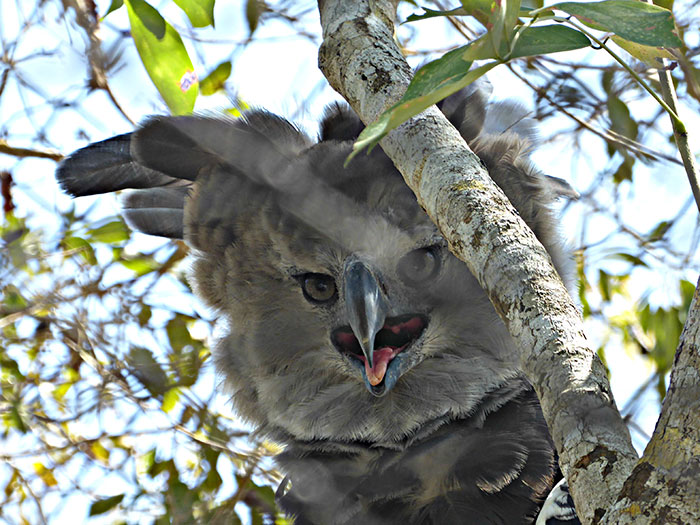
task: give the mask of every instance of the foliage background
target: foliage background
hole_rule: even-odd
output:
[[[80,146],[128,131],[147,115],[169,113],[144,68],[132,38],[126,6],[100,18],[119,2],[80,0],[3,0],[0,4],[0,164],[3,204],[0,253],[0,342],[2,439],[0,475],[0,520],[9,523],[142,523],[284,523],[274,506],[274,489],[281,479],[269,460],[278,448],[251,435],[251,429],[233,414],[214,372],[206,340],[216,328],[212,315],[195,300],[185,281],[184,245],[129,232],[117,215],[118,203],[111,197],[68,200],[52,180],[57,161]],[[614,392],[639,448],[643,448],[654,423],[699,269],[700,222],[682,169],[677,163],[669,123],[658,107],[602,51],[589,50],[516,61],[489,74],[496,98],[518,97],[540,122],[539,146],[533,158],[545,172],[568,179],[582,196],[577,202],[562,203],[562,230],[575,250],[581,303],[589,337],[610,369]],[[314,2],[212,0],[215,28],[205,21],[198,28],[180,7],[188,1],[161,0],[152,4],[181,37],[201,83],[195,111],[237,114],[250,105],[261,106],[294,120],[311,133],[324,105],[335,98],[316,66],[320,26]],[[482,31],[475,21],[435,19],[400,26],[396,38],[415,66],[440,55]],[[698,130],[700,21],[692,16],[692,1],[659,2],[674,11],[688,61],[672,70],[687,127]],[[419,9],[407,2],[399,8],[403,19]],[[627,57],[641,75],[649,76],[645,66]],[[445,9],[451,6],[433,2],[431,8]]]

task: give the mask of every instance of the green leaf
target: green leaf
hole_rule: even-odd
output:
[[[640,257],[627,253],[621,252],[619,253],[611,254],[610,258],[620,259],[630,263],[634,266],[648,267],[647,265]]]
[[[474,59],[472,55],[479,55],[482,51],[482,47],[486,42],[483,38],[472,43],[449,52],[439,59],[427,64],[417,72],[401,100],[395,105],[380,116],[378,120],[364,129],[353,146],[353,153],[349,156],[348,161],[364,147],[372,147],[390,131],[413,116],[419,113],[435,103],[465,87],[496,66],[498,62],[488,63],[474,70],[469,70]]]
[[[627,40],[648,46],[669,47],[678,47],[683,44],[677,35],[673,16],[671,12],[660,7],[635,0],[606,0],[599,2],[582,3],[576,2],[565,2],[553,5],[548,9],[556,9],[567,12],[580,20],[585,24],[595,29],[611,32]]]
[[[619,184],[626,180],[632,181],[634,159],[628,155],[623,154],[623,159],[612,176],[614,184]]]
[[[208,75],[200,81],[200,92],[206,96],[211,95],[223,88],[226,80],[229,78],[232,70],[232,66],[230,61],[226,61],[221,63]]]
[[[188,114],[192,112],[198,91],[198,82],[191,60],[177,31],[165,21],[155,9],[143,0],[126,0],[133,39],[145,68],[157,89],[173,114]]]
[[[260,17],[265,10],[265,5],[263,1],[259,0],[247,0],[245,8],[246,18],[247,23],[249,31],[249,35],[252,35],[258,26]]]
[[[28,305],[27,301],[22,295],[19,289],[15,285],[9,284],[3,290],[4,297],[2,301],[4,309],[7,313],[19,311],[27,307]]]
[[[93,503],[90,507],[89,511],[89,515],[92,516],[106,513],[121,503],[125,495],[123,494],[118,495],[99,500]]]
[[[152,395],[156,395],[163,394],[169,387],[169,382],[168,377],[154,357],[151,351],[142,347],[133,347],[127,357],[129,365],[133,374]]]
[[[661,59],[676,60],[673,54],[662,48],[658,47],[647,46],[629,41],[617,36],[612,36],[610,39],[632,56],[644,63],[652,67],[658,68],[661,64]]]
[[[57,485],[57,481],[53,473],[52,469],[47,468],[40,462],[34,462],[33,465],[34,470],[37,475],[47,486],[52,487]]]
[[[143,327],[143,326],[147,325],[152,315],[152,311],[149,306],[145,304],[140,304],[141,308],[137,316],[138,321],[139,325]]]
[[[103,17],[103,18],[110,14],[112,12],[122,7],[124,2],[124,0],[112,0],[112,1],[107,11]]]
[[[610,277],[604,270],[599,270],[599,288],[603,301],[609,302],[611,298],[610,283]]]
[[[79,253],[81,257],[85,259],[88,264],[93,265],[98,264],[92,247],[89,242],[82,238],[75,236],[63,238],[62,245],[66,251],[75,251]]]
[[[638,131],[638,126],[632,117],[628,107],[623,101],[613,94],[609,94],[607,102],[608,113],[611,121],[611,129],[617,133],[633,140],[637,139]]]
[[[153,448],[141,456],[137,456],[136,465],[136,470],[138,474],[147,474],[152,477],[156,475],[151,471],[156,463],[156,448]]]
[[[425,7],[420,8],[425,12],[422,14],[412,14],[407,17],[406,22],[413,22],[432,18],[437,17],[454,16],[463,15],[469,15],[468,11],[462,7],[444,11],[435,10],[429,9]],[[489,2],[483,2],[486,3],[491,4],[490,0]]]
[[[473,42],[451,51],[439,59],[427,64],[417,71],[401,100],[395,105],[380,116],[378,120],[365,128],[356,141],[348,161],[365,147],[372,147],[390,131],[407,120],[430,106],[465,87],[504,61],[500,60],[484,64],[471,71],[472,61],[495,58],[490,42],[485,36]],[[512,51],[508,49],[507,42],[502,41],[500,55],[515,58],[582,48],[590,45],[589,40],[577,30],[558,25],[553,26],[530,27],[523,30]]]
[[[129,236],[129,232],[123,221],[119,220],[115,220],[93,229],[88,230],[87,235],[87,240],[90,242],[117,243],[128,240]]]
[[[682,309],[687,312],[690,306],[693,297],[695,292],[695,286],[692,282],[684,280],[680,280],[680,290],[682,302]]]
[[[103,446],[99,441],[94,441],[91,446],[90,450],[93,456],[105,465],[109,465],[110,451]]]
[[[214,26],[214,15],[213,13],[215,0],[173,0],[175,4],[179,6],[186,14],[194,27],[205,27],[209,25]]]
[[[176,405],[180,397],[180,390],[177,388],[170,388],[164,393],[163,398],[161,405],[161,409],[168,414]]]
[[[126,268],[134,272],[139,277],[147,274],[161,268],[162,265],[152,257],[144,255],[142,256],[126,259],[119,260],[119,263]]]
[[[497,3],[493,0],[462,0],[461,2],[464,10],[470,15],[480,22],[484,27],[488,27],[491,20],[491,16]]]
[[[515,26],[518,20],[520,0],[501,0],[496,2],[491,14],[488,27],[489,31],[487,35],[490,40],[494,50],[501,50],[502,43],[510,46],[513,36]]]
[[[511,59],[548,54],[584,48],[590,45],[589,39],[579,31],[571,28],[560,25],[547,25],[545,26],[529,27],[522,32],[519,37],[509,58]]]
[[[187,345],[191,344],[193,341],[188,329],[187,328],[185,319],[181,315],[176,315],[166,324],[166,330],[171,347],[177,352],[183,349]]]
[[[654,228],[647,236],[647,241],[652,242],[657,241],[663,238],[666,233],[673,225],[673,221],[660,221]]]

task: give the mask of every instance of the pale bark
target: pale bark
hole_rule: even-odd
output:
[[[626,482],[618,500],[606,516],[606,522],[614,524],[660,523],[681,525],[700,523],[700,282],[698,282],[675,358],[669,387],[656,428],[643,456]]]
[[[569,482],[579,515],[585,523],[597,523],[614,501],[637,459],[626,428],[615,405],[603,367],[586,341],[579,312],[557,275],[545,251],[456,131],[434,106],[389,134],[380,144],[398,168],[420,203],[440,229],[454,254],[465,262],[487,292],[521,351],[522,367],[536,390],[560,457],[560,465]],[[399,100],[409,82],[411,71],[393,40],[394,3],[387,1],[358,1],[327,0],[319,2],[324,39],[319,56],[320,67],[333,87],[344,96],[365,123],[373,122],[380,113]]]

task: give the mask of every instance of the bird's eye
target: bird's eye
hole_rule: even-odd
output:
[[[307,273],[298,277],[305,298],[309,301],[316,304],[329,303],[337,298],[337,289],[334,279],[328,275],[316,273]]]
[[[440,261],[436,246],[414,250],[410,252],[400,259],[397,268],[398,273],[402,280],[409,284],[415,285],[423,282],[436,276],[440,266]]]

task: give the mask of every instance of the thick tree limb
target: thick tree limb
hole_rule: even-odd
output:
[[[593,351],[588,347],[579,313],[552,266],[548,255],[456,131],[434,106],[391,133],[382,142],[382,147],[398,168],[424,208],[449,242],[451,250],[465,262],[487,292],[522,352],[521,361],[525,372],[537,391],[579,513],[584,522],[597,522],[611,505],[637,460],[628,432],[616,408],[603,367]],[[393,40],[394,3],[386,0],[346,2],[341,0],[321,0],[319,4],[324,38],[319,57],[320,67],[333,87],[341,93],[365,122],[371,122],[401,97],[412,73]]]
[[[697,286],[675,357],[669,387],[656,428],[643,456],[626,482],[616,503],[606,516],[606,522],[615,524],[660,523],[687,524],[700,522],[700,281]]]

